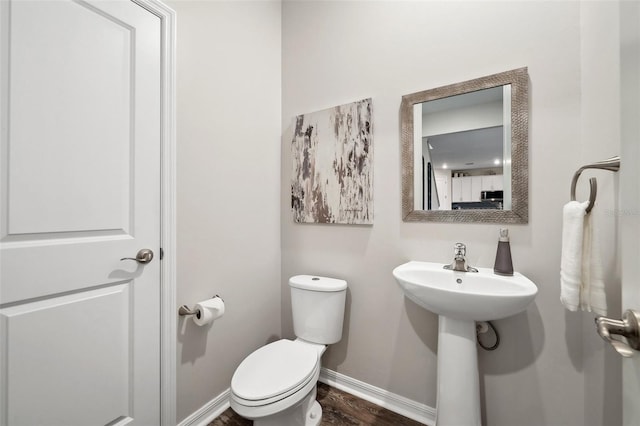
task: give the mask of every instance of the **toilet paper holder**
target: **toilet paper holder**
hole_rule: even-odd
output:
[[[187,305],[181,305],[177,313],[181,316],[190,316],[195,315],[199,317],[199,312],[198,310],[189,308]],[[224,303],[224,300],[220,296],[216,294],[216,295],[211,298],[215,298],[217,297],[221,299]]]

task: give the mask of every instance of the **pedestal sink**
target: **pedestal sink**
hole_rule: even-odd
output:
[[[459,272],[443,269],[444,264],[426,262],[410,261],[395,268],[392,273],[407,297],[422,307],[439,315],[438,350],[438,383],[436,417],[436,426],[463,426],[481,425],[475,322],[501,319],[524,311],[537,295],[537,285],[518,272],[511,277],[496,275],[490,268],[478,268],[478,272]]]

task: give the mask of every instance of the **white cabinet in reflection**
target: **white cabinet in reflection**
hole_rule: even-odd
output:
[[[481,193],[483,189],[483,176],[471,176],[471,198],[467,201],[480,201],[481,199]]]
[[[503,184],[503,174],[497,175],[491,175],[481,176],[482,180],[482,191],[492,191],[503,190],[504,185]]]
[[[481,195],[482,191],[495,191],[503,189],[503,174],[497,175],[470,176],[458,177],[454,177],[451,179],[452,183],[451,189],[452,193],[451,202],[476,202],[481,201]]]
[[[464,202],[471,201],[472,195],[472,181],[470,176],[466,176],[464,177],[456,177],[452,179],[452,202]]]

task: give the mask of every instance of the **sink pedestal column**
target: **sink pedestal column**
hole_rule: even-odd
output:
[[[476,341],[476,328],[475,321],[454,319],[440,315],[439,321],[437,369],[437,393],[436,426],[481,426],[479,383]]]

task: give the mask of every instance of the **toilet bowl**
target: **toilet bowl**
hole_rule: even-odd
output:
[[[320,358],[326,347],[298,339],[294,341],[283,339],[260,348],[244,360],[236,370],[231,383],[231,406],[234,411],[243,417],[254,420],[254,425],[276,425],[285,426],[303,425],[308,426],[317,425],[321,418],[321,408],[315,400],[317,382],[320,370]],[[312,410],[314,402],[318,410]]]
[[[337,342],[341,339],[346,293],[346,281],[303,275],[290,278],[289,284],[291,288],[294,328],[297,340],[281,339],[258,349],[245,358],[235,371],[231,383],[231,408],[242,417],[253,420],[255,426],[316,426],[321,422],[322,410],[316,399],[316,388],[320,370],[320,359],[328,344]]]

